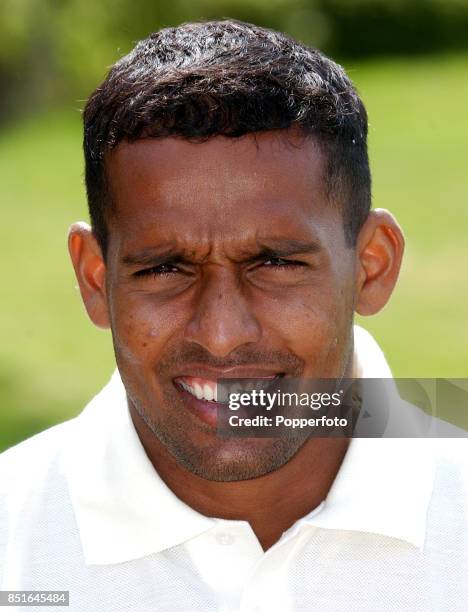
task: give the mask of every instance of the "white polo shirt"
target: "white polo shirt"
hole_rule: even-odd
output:
[[[199,514],[176,497],[159,478],[142,447],[129,415],[124,388],[117,371],[107,386],[93,399],[78,417],[39,434],[0,455],[0,586],[2,590],[69,590],[71,611],[220,611],[264,612],[311,611],[468,611],[468,442],[464,439],[353,439],[326,500],[287,530],[274,546],[264,553],[248,522],[209,518]],[[366,332],[356,329],[355,371],[361,376],[391,376],[381,350]]]

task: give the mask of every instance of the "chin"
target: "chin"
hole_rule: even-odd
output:
[[[219,439],[217,444],[201,449],[189,444],[185,445],[184,452],[173,452],[174,449],[169,449],[179,463],[194,474],[207,480],[222,482],[242,481],[262,477],[281,467],[293,457],[305,441],[294,443],[290,440],[266,438],[223,439]]]

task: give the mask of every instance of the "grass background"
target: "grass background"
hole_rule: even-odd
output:
[[[407,250],[400,281],[390,304],[376,317],[357,320],[377,337],[397,377],[468,377],[468,138],[468,55],[453,55],[420,59],[378,61],[345,65],[366,103],[370,119],[370,153],[374,183],[374,206],[391,209],[400,222],[407,237]],[[66,248],[67,227],[74,221],[88,218],[82,180],[81,129],[79,104],[5,127],[0,135],[0,167],[2,214],[0,229],[0,252],[3,284],[0,299],[0,450],[58,422],[74,416],[108,379],[114,367],[110,333],[97,330],[89,323],[80,299]]]

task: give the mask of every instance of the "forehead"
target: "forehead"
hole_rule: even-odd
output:
[[[326,197],[324,174],[325,162],[324,153],[313,139],[289,133],[268,132],[238,138],[214,137],[202,142],[191,142],[180,138],[146,139],[130,143],[122,143],[107,157],[107,170],[114,209],[110,226],[110,239],[117,235],[119,242],[129,247],[140,246],[141,241],[174,240],[200,244],[221,239],[242,243],[262,234],[266,237],[283,234],[287,237],[307,238],[308,230],[318,229],[326,216],[331,224],[339,224],[341,218]]]

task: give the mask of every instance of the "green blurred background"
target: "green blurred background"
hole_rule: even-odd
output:
[[[346,68],[365,101],[370,117],[370,152],[374,183],[374,206],[392,209],[405,230],[408,247],[399,285],[390,304],[378,316],[358,321],[374,334],[387,354],[395,375],[403,377],[468,377],[468,111],[468,2],[464,0],[175,0],[169,3],[141,0],[3,0],[0,7],[0,160],[2,216],[0,239],[3,284],[0,296],[0,450],[7,447],[55,423],[74,416],[108,379],[114,367],[110,334],[93,328],[82,307],[66,249],[67,228],[74,220],[87,219],[83,182],[80,110],[90,92],[102,80],[109,65],[132,48],[134,42],[161,27],[195,19],[233,17],[280,29],[329,53]]]

